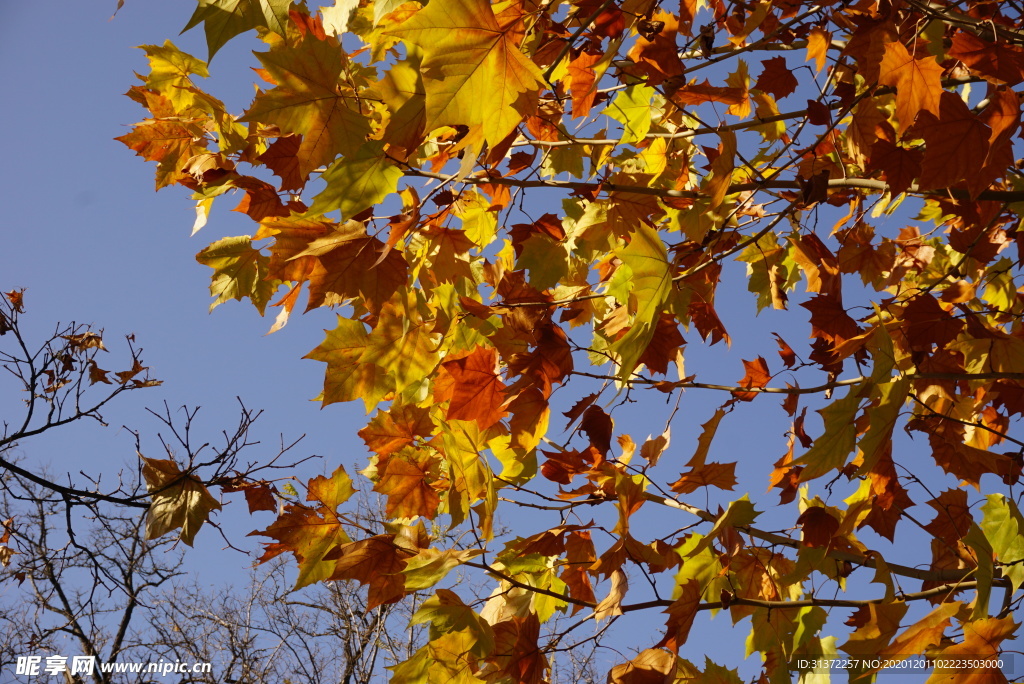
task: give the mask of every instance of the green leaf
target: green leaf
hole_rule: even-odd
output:
[[[606,109],[605,114],[623,124],[624,128],[621,142],[625,144],[642,141],[650,129],[656,108],[654,104],[655,89],[645,85],[633,85],[620,92]]]
[[[348,219],[368,208],[375,206],[396,190],[403,173],[384,153],[384,143],[376,141],[362,146],[355,155],[340,159],[331,165],[321,176],[326,185],[325,189],[314,197],[313,206],[309,209],[310,214],[319,215],[335,210],[340,210],[343,219]]]
[[[182,33],[203,23],[209,52],[209,59],[233,37],[250,30],[264,27],[280,35],[285,34],[291,0],[199,0],[199,4]]]
[[[405,588],[410,591],[430,588],[446,577],[451,570],[482,553],[480,549],[454,550],[448,549],[441,551],[434,549],[422,549],[419,554],[408,559],[406,566],[402,573],[405,577]]]
[[[863,455],[863,463],[859,471],[862,475],[869,472],[875,465],[885,449],[891,443],[894,427],[909,393],[911,380],[907,377],[877,385],[878,405],[869,407],[866,412],[868,419],[868,429],[857,444]]]
[[[989,603],[994,575],[994,550],[983,530],[977,524],[972,523],[967,533],[963,538],[963,542],[974,551],[977,559],[978,565],[974,572],[974,577],[977,582],[977,595],[972,613],[971,620],[976,620],[988,617]]]
[[[150,45],[138,46],[146,52],[151,71],[145,80],[146,87],[157,92],[168,98],[178,112],[193,104],[194,95],[187,89],[192,86],[191,75],[197,75],[204,78],[208,77],[207,65],[202,61],[180,50],[168,39],[162,46]]]
[[[632,286],[627,303],[630,311],[634,316],[632,327],[620,338],[611,345],[610,350],[618,356],[619,369],[618,376],[623,382],[631,376],[655,332],[655,323],[672,289],[672,267],[668,260],[667,250],[657,231],[641,222],[630,235],[630,243],[615,254],[632,271]]]
[[[801,474],[801,481],[809,481],[844,466],[848,455],[854,449],[857,431],[854,421],[859,409],[863,384],[851,387],[844,398],[835,401],[817,412],[824,418],[825,433],[813,441],[812,447],[801,457],[792,464],[805,466]]]
[[[1024,582],[1024,518],[1013,500],[1001,494],[989,494],[987,498],[987,503],[982,506],[983,518],[980,527],[989,541],[998,561],[1004,564],[1002,569],[1003,575],[1010,579],[1014,591],[1018,590]]]
[[[210,245],[195,256],[197,261],[214,269],[210,287],[210,291],[215,300],[210,306],[210,312],[220,304],[231,299],[240,300],[247,296],[262,316],[271,297],[282,282],[275,280],[268,280],[268,270],[269,258],[253,247],[250,235],[224,238]]]

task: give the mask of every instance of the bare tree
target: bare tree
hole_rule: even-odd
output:
[[[55,475],[24,458],[27,440],[78,421],[106,426],[101,411],[120,394],[160,384],[149,377],[133,338],[127,338],[128,356],[124,371],[107,371],[99,366],[106,348],[101,333],[79,324],[57,325],[41,344],[33,344],[22,330],[23,292],[0,294],[0,364],[7,380],[23,398],[23,415],[4,420],[0,442],[0,672],[13,677],[17,659],[27,653],[55,655],[77,652],[95,659],[92,673],[65,674],[66,681],[102,684],[155,682],[150,672],[108,671],[113,663],[189,662],[214,664],[213,672],[184,674],[181,682],[363,682],[383,676],[383,667],[408,657],[422,641],[419,630],[409,627],[417,598],[369,609],[365,592],[345,582],[292,591],[284,562],[273,562],[250,570],[239,582],[223,581],[211,588],[185,571],[182,550],[173,536],[147,540],[147,516],[155,490],[143,477],[142,462],[119,472],[112,486],[97,473]],[[268,457],[251,459],[253,426],[261,414],[240,404],[239,422],[216,441],[197,437],[197,409],[150,411],[159,422],[154,441],[181,472],[176,481],[187,479],[227,492],[258,491],[265,508],[281,498],[267,473],[295,467],[306,459],[281,461],[297,444],[284,442]],[[359,527],[372,533],[383,532],[380,502],[364,497],[359,506]],[[135,451],[142,455],[144,438],[135,430]],[[239,570],[249,562],[237,555]]]
[[[349,684],[384,680],[384,668],[405,659],[426,641],[422,628],[410,626],[419,599],[414,595],[402,602],[367,608],[367,593],[351,582],[336,582],[314,585],[292,592],[291,567],[280,559],[251,570],[247,583],[226,586],[212,592],[194,579],[165,591],[152,611],[147,635],[153,640],[144,648],[168,660],[213,662],[216,675],[189,680],[211,684],[224,681],[251,684],[270,681],[318,684]],[[372,504],[361,509],[373,512]]]

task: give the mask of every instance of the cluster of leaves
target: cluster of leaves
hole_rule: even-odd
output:
[[[498,583],[480,611],[453,589],[437,589],[413,620],[430,625],[430,642],[392,671],[395,682],[539,682],[574,630],[541,641],[541,625],[561,611],[601,620],[633,611],[665,609],[664,628],[635,659],[612,667],[608,681],[738,681],[736,674],[709,660],[701,669],[679,656],[699,611],[728,610],[733,620],[751,619],[746,651],[762,654],[762,681],[788,682],[797,659],[836,654],[827,608],[854,607],[843,652],[860,655],[994,655],[1013,634],[1024,574],[1024,523],[1012,490],[1021,478],[1024,442],[1009,435],[1011,420],[1024,413],[1024,302],[1017,292],[1024,238],[1019,230],[1024,182],[1015,162],[1024,66],[1023,10],[1014,2],[657,0],[342,0],[316,11],[300,3],[201,0],[188,28],[203,26],[212,57],[229,39],[254,28],[267,49],[255,53],[264,83],[241,117],[196,85],[208,66],[170,44],[144,47],[151,70],[128,94],[151,114],[118,140],[157,165],[156,188],[177,184],[193,190],[201,229],[216,198],[235,189],[244,195],[237,208],[259,224],[253,234],[219,239],[196,256],[213,270],[213,304],[248,298],[256,308],[281,307],[273,331],[283,327],[305,291],[306,310],[334,307],[338,323],[307,357],[327,364],[322,404],[361,400],[372,417],[359,434],[372,454],[364,474],[387,500],[388,533],[364,536],[339,509],[354,489],[345,470],[309,481],[307,503],[289,502],[269,528],[265,560],[289,551],[299,563],[299,584],[344,579],[368,583],[373,606],[437,585],[455,566],[479,567]],[[714,512],[685,501],[689,494],[734,488],[736,464],[708,461],[722,419],[777,394],[792,422],[782,457],[762,474],[792,508],[794,536],[763,531],[746,496]],[[777,336],[782,372],[758,356],[734,385],[685,374],[683,327],[711,346],[731,339],[714,299],[722,278],[741,278],[734,261],[742,262],[757,309],[785,310],[801,285],[806,294],[786,330],[806,325],[812,344],[803,356]],[[642,389],[659,396],[700,390],[732,393],[704,425],[685,473],[667,461],[670,428],[639,445],[613,425],[617,397],[635,399]],[[898,426],[922,438],[951,487],[935,496],[892,450]],[[867,529],[885,538],[928,533],[932,555],[926,569],[889,563],[861,539]],[[495,514],[518,504],[547,510],[560,521],[493,547]],[[643,507],[659,506],[707,527],[655,538],[630,520]],[[842,589],[856,568],[871,568],[882,598],[820,599],[813,589],[822,576]],[[426,522],[440,517],[473,533],[471,547],[435,548]],[[273,484],[244,485],[251,508],[275,508]],[[569,418],[564,445],[549,427],[556,388]],[[937,513],[926,525],[908,515],[915,486]],[[801,397],[819,407],[823,431],[811,438]],[[646,575],[654,595],[637,598],[627,579]],[[904,619],[915,599],[936,604],[926,616]],[[924,580],[919,592],[896,591],[900,576]],[[912,205],[917,215],[896,232],[887,228]],[[193,522],[213,509],[199,493]],[[986,495],[974,511],[965,484]],[[610,525],[585,521],[609,508]],[[987,669],[983,681],[1005,681],[1001,672]],[[600,548],[594,530],[612,539]]]

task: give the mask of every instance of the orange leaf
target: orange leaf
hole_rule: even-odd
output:
[[[688,105],[698,105],[711,102],[718,102],[730,105],[737,105],[743,103],[746,99],[747,94],[742,88],[734,87],[721,87],[711,86],[707,80],[700,84],[689,84],[681,86],[678,90],[670,93],[670,99],[675,102]]]
[[[379,479],[373,490],[387,495],[386,515],[396,517],[409,518],[420,516],[432,519],[436,516],[440,498],[438,494],[431,485],[432,478],[430,472],[435,465],[432,457],[427,450],[417,450],[407,449],[391,456],[387,461],[379,475]]]
[[[900,42],[892,42],[885,45],[878,81],[881,85],[896,87],[896,111],[900,132],[905,131],[913,124],[920,111],[927,111],[939,117],[939,99],[943,92],[941,81],[942,68],[930,54],[916,60]]]
[[[742,360],[746,373],[744,377],[738,382],[740,386],[748,388],[756,388],[765,387],[771,378],[771,374],[763,357],[759,357],[752,361]],[[742,401],[751,401],[760,393],[754,392],[745,392],[733,391],[732,395]]]
[[[430,417],[428,409],[412,405],[394,405],[387,411],[379,411],[367,426],[358,431],[358,435],[363,439],[369,449],[382,457],[386,457],[407,446],[412,446],[418,438],[429,438],[436,428]]]
[[[497,350],[493,348],[478,347],[467,356],[441,364],[443,368],[451,377],[453,382],[451,399],[446,415],[449,420],[470,420],[477,421],[483,431],[496,423],[504,416],[505,386],[497,372],[498,361]]]

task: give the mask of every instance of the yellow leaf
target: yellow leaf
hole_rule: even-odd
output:
[[[213,510],[220,510],[221,506],[198,479],[192,475],[183,473],[173,460],[147,458],[140,455],[143,461],[143,474],[152,500],[147,514],[146,525],[146,540],[154,539],[181,527],[180,538],[185,544],[192,546],[195,535]]]
[[[406,21],[385,32],[424,49],[424,56],[421,69],[426,93],[426,127],[428,131],[444,125],[464,125],[470,127],[470,133],[463,142],[482,140],[492,145],[499,143],[519,124],[530,109],[527,105],[543,84],[541,70],[518,49],[521,38],[520,17],[508,10],[496,17],[487,0],[448,0],[429,4]]]
[[[628,589],[628,580],[626,574],[620,569],[613,571],[611,578],[611,587],[609,593],[595,608],[594,615],[594,619],[599,622],[607,617],[614,616],[623,615],[621,608],[622,601]]]

